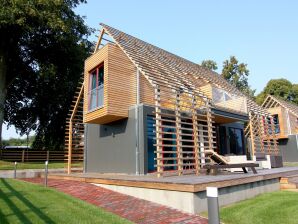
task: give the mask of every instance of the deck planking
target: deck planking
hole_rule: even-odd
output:
[[[141,176],[121,174],[111,174],[89,173],[60,174],[49,175],[49,178],[74,180],[91,183],[96,183],[112,185],[146,188],[168,190],[188,192],[196,192],[205,191],[207,186],[212,186],[220,188],[238,185],[279,178],[291,175],[298,174],[298,167],[284,167],[282,168],[277,168],[269,170],[258,170],[258,174],[254,174],[250,172],[246,174],[242,173],[226,173],[215,176],[211,175],[201,175],[197,176],[192,174],[180,176],[169,176],[158,178],[152,174]]]

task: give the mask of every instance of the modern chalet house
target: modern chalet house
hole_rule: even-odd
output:
[[[273,118],[275,125],[275,133],[281,153],[284,161],[287,162],[298,162],[298,106],[292,103],[286,101],[280,98],[270,95],[268,95],[264,101],[262,106],[267,108]]]
[[[218,74],[203,68],[199,65],[136,38],[104,24],[101,24],[102,28],[94,53],[85,61],[84,80],[75,98],[68,122],[66,145],[68,152],[68,171],[70,172],[72,159],[76,152],[84,148],[84,172],[144,174],[156,172],[159,176],[166,172],[173,171],[180,175],[191,171],[198,174],[204,165],[214,162],[210,156],[214,154],[223,156],[227,161],[245,162],[255,158],[256,153],[260,153],[278,156],[279,152],[276,139],[274,118],[270,115],[266,109],[258,105],[230,84]],[[84,145],[80,144],[84,136]]]

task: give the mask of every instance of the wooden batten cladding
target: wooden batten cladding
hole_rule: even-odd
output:
[[[113,44],[107,44],[90,57],[85,62],[85,67],[84,78],[85,82],[84,103],[84,123],[91,123],[104,124],[128,117],[128,108],[136,103],[136,71],[135,67],[119,47]],[[99,65],[104,66],[104,99],[103,106],[89,111],[89,105],[88,93],[90,90],[90,72]]]
[[[171,173],[175,172],[179,175],[192,172],[198,175],[200,174],[200,170],[203,165],[212,161],[210,159],[205,157],[204,150],[214,150],[215,146],[215,130],[213,124],[214,116],[208,99],[190,90],[184,90],[170,86],[163,86],[155,85],[155,124],[156,142],[155,147],[157,175],[160,177],[171,170]]]
[[[268,95],[264,101],[263,106],[268,109],[268,112],[273,116],[277,116],[278,121],[279,125],[279,133],[277,134],[277,138],[280,139],[284,138],[288,138],[289,135],[296,134],[298,133],[298,108],[295,104],[291,103],[279,98],[269,95]]]

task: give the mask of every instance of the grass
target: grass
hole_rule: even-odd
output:
[[[298,167],[298,162],[283,162],[283,165],[289,167]]]
[[[44,169],[45,167],[45,163],[43,162],[28,162],[24,163],[18,163],[17,165],[17,169]],[[14,168],[14,162],[9,162],[1,160],[0,161],[0,170],[13,170]],[[49,162],[48,168],[50,169],[59,168],[65,168],[66,164],[65,162]],[[73,162],[72,167],[81,167],[84,165],[81,163],[74,163]]]
[[[291,224],[298,224],[298,192],[282,191],[277,191],[279,192],[268,193],[261,195],[251,199],[240,202],[230,206],[221,208],[220,211],[220,218],[222,223],[229,224],[278,224],[282,223]],[[207,216],[207,214],[203,212],[202,216]]]
[[[13,223],[13,224],[22,223],[45,223],[49,224],[58,223],[124,223],[130,223],[130,222],[120,217],[105,211],[97,207],[53,189],[46,188],[42,186],[11,179],[0,179],[0,224]]]

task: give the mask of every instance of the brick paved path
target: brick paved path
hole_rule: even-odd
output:
[[[100,187],[88,183],[66,180],[49,179],[48,186],[56,189],[70,195],[102,208],[107,211],[111,212],[131,221],[137,223],[150,223],[154,224],[161,223],[165,224],[168,223],[191,224],[207,224],[208,220],[199,216],[181,212],[177,210],[155,203],[119,193]],[[43,179],[39,178],[34,178],[32,179],[22,179],[25,181],[41,184],[43,184]]]

